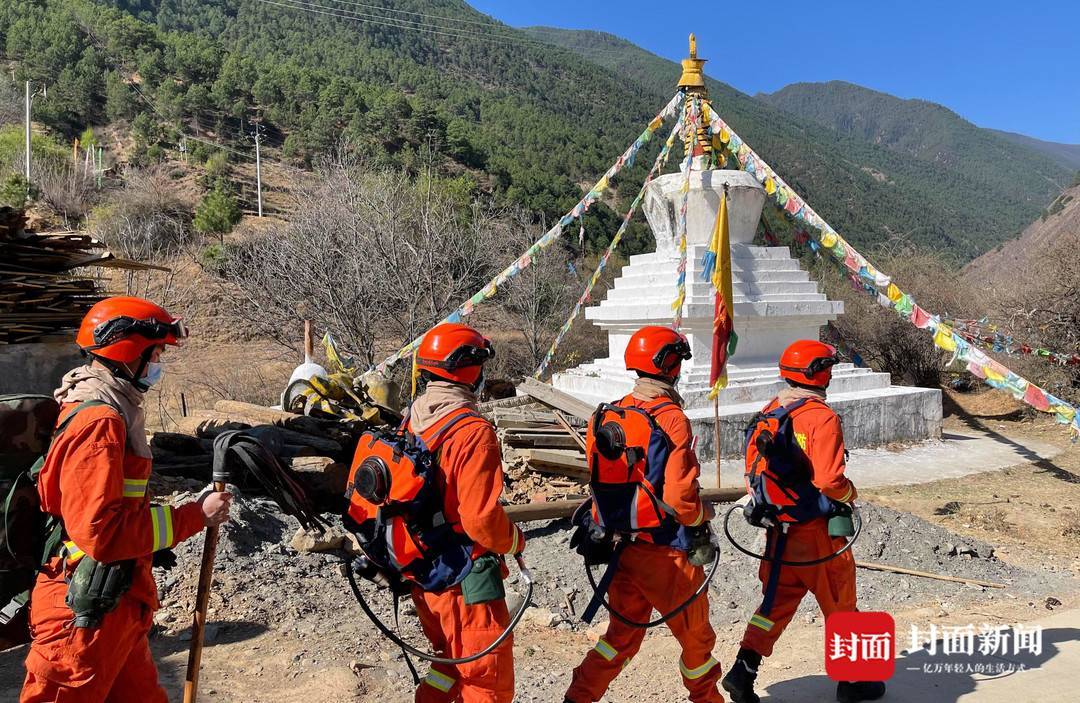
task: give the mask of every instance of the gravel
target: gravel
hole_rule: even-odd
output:
[[[292,642],[281,651],[296,652],[282,677],[295,678],[337,666],[353,670],[359,688],[384,691],[388,700],[406,700],[413,685],[399,650],[374,632],[354,600],[342,573],[342,553],[297,552],[290,544],[299,526],[268,501],[257,497],[237,501],[234,521],[223,528],[217,554],[208,639],[221,643],[242,640],[270,628]],[[868,504],[861,507],[866,526],[854,549],[856,559],[944,574],[1004,583],[1008,589],[1001,590],[865,570],[858,571],[859,604],[861,609],[898,611],[931,604],[948,611],[967,602],[1001,598],[1008,594],[1051,604],[1070,579],[1064,573],[1026,571],[997,559],[993,545],[965,538],[906,513]],[[602,632],[603,610],[591,627],[580,622],[580,613],[592,595],[579,558],[570,549],[568,519],[528,524],[526,559],[536,578],[534,602],[524,619],[534,627]],[[719,519],[713,523],[720,540],[721,562],[710,592],[712,619],[717,628],[740,627],[759,603],[758,562],[738,553],[723,537]],[[200,536],[177,546],[178,566],[171,571],[155,570],[164,608],[154,617],[158,633],[181,636],[189,627],[203,542]],[[519,672],[519,700],[531,700],[549,687],[544,667]],[[744,545],[759,553],[764,547],[764,533],[747,525],[737,513],[732,518],[733,530]],[[403,602],[401,620],[404,639],[420,647],[426,646],[410,604]],[[394,621],[387,595],[365,584],[372,606],[388,624]],[[190,500],[201,486],[174,479],[167,486],[179,501]],[[821,622],[814,598],[806,598],[797,617],[808,623]],[[517,571],[513,566],[507,589],[511,613],[520,601]],[[721,517],[728,506],[716,506]]]

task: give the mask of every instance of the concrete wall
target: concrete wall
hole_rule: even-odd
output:
[[[56,343],[35,343],[0,345],[0,394],[7,394],[28,392],[50,395],[59,385],[61,379],[66,372],[84,363],[77,346],[72,342],[58,342]]]
[[[847,449],[881,446],[896,441],[916,441],[941,438],[942,427],[941,390],[893,386],[889,388],[869,393],[829,394],[828,403],[841,416]],[[745,427],[760,407],[739,406],[721,407],[721,458],[731,458],[742,456]],[[716,454],[712,409],[698,408],[689,410],[687,414],[697,439],[696,451],[702,461],[714,459]]]

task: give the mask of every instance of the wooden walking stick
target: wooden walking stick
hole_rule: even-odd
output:
[[[226,483],[235,483],[233,465],[246,477],[254,480],[285,514],[295,517],[304,529],[325,528],[325,523],[312,506],[301,486],[296,482],[271,449],[258,438],[242,431],[227,431],[215,437],[212,480],[214,492],[226,491]],[[183,699],[183,703],[196,703],[205,626],[220,526],[207,527],[200,571]],[[266,441],[280,448],[282,440],[268,435]]]
[[[191,635],[191,639],[183,699],[184,703],[196,703],[205,627],[213,575],[213,568],[219,536],[220,526],[213,526],[206,529]],[[227,482],[214,480],[213,485],[214,492],[223,492]]]

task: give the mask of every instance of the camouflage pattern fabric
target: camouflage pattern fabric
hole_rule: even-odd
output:
[[[56,424],[59,408],[57,402],[50,396],[26,394],[0,395],[0,476],[12,477],[16,473],[27,470],[47,449]]]

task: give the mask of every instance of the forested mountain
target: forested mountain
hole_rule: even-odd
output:
[[[1044,141],[1020,134],[1011,132],[991,129],[987,131],[995,133],[1004,139],[1027,147],[1040,152],[1067,168],[1080,170],[1080,144],[1072,144]]]
[[[886,110],[873,110],[877,121],[889,120],[895,132],[906,126],[911,145],[896,138],[876,140],[865,135],[877,130],[877,122],[868,130],[848,128],[825,119],[829,108],[808,109],[796,104],[797,91],[753,98],[717,80],[708,80],[710,95],[718,112],[785,177],[790,177],[823,217],[856,242],[876,241],[895,233],[907,234],[918,243],[967,258],[1011,237],[1036,217],[1072,178],[1072,171],[1041,154],[1009,143],[960,119],[940,106],[911,100],[929,109],[892,115]],[[532,36],[576,51],[593,62],[610,67],[659,95],[679,71],[678,65],[608,33],[535,27],[524,30]],[[723,65],[712,61],[704,69],[714,75],[723,75]],[[914,143],[924,132],[931,135],[924,145]],[[906,102],[877,93],[895,104]],[[839,95],[842,84],[830,84]]]
[[[841,81],[822,83],[795,83],[771,94],[758,94],[756,98],[790,113],[923,162],[927,162],[967,176],[986,187],[989,192],[1005,196],[1011,191],[1022,197],[1043,198],[1049,183],[1058,191],[1070,181],[1073,170],[1055,158],[1002,136],[997,131],[980,128],[941,105],[918,99],[907,100]]]
[[[49,82],[49,98],[35,103],[35,119],[64,134],[75,135],[88,125],[129,124],[137,159],[155,161],[180,144],[177,126],[205,140],[249,154],[251,121],[261,121],[268,131],[272,155],[303,165],[343,142],[373,161],[418,170],[431,162],[447,174],[464,174],[500,202],[519,205],[550,218],[563,213],[639,132],[674,91],[679,66],[606,34],[553,30],[514,30],[475,11],[460,0],[370,0],[364,3],[317,0],[0,0],[0,48],[16,67],[17,77]],[[1002,192],[977,173],[909,157],[783,112],[715,81],[709,86],[718,111],[847,237],[863,246],[902,233],[922,244],[966,260],[1008,238],[1037,215],[1055,195],[1057,174],[1042,167],[1018,170],[1012,189]],[[604,206],[594,208],[587,231],[595,249],[616,229],[616,213]],[[619,184],[620,208],[631,198],[652,157],[647,151]],[[640,223],[629,241],[630,249],[646,245]],[[188,142],[190,155],[207,159],[210,148]]]

